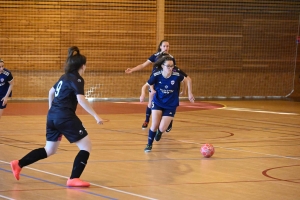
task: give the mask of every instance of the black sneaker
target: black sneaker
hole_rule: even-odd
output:
[[[145,121],[142,126],[142,129],[146,129],[148,127],[148,123],[150,123]]]
[[[162,133],[158,130],[156,131],[155,140],[158,141],[161,139]]]
[[[170,132],[172,130],[172,126],[173,120],[172,120],[169,125],[166,131],[166,132]]]
[[[149,145],[147,144],[145,149],[143,150],[146,152],[150,152],[152,149],[152,145]]]

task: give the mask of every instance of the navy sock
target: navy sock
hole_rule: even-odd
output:
[[[147,105],[146,112],[146,117],[145,121],[148,122],[149,122],[149,119],[151,115],[151,107],[150,109]]]
[[[150,129],[149,128],[148,139],[148,145],[152,145],[154,138],[156,134],[156,132],[154,132]]]
[[[42,159],[47,158],[47,154],[45,149],[44,148],[41,148],[33,150],[26,155],[21,159],[19,161],[19,165],[21,168],[25,166],[29,165],[37,161]]]
[[[72,171],[70,179],[77,178],[79,178],[81,175],[87,163],[87,161],[89,157],[90,153],[89,152],[84,150],[80,150],[76,157],[75,158]]]

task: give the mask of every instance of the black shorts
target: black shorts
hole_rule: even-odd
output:
[[[73,143],[78,141],[87,136],[87,132],[83,126],[83,125],[80,119],[76,116],[73,117],[68,119],[47,119],[46,136],[47,141],[52,141],[56,142],[61,140],[62,135],[64,135],[70,143]]]
[[[7,105],[7,104],[3,106],[2,105],[3,101],[0,101],[0,109],[5,109]]]

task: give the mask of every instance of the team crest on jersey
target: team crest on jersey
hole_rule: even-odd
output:
[[[175,81],[173,79],[171,82],[171,85],[174,85],[175,83]]]
[[[166,84],[165,86],[166,90],[168,87]]]
[[[3,82],[4,82],[4,79],[2,77],[0,81]]]
[[[81,82],[81,79],[76,80],[79,82]]]

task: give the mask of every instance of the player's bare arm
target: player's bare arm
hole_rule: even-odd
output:
[[[143,85],[141,91],[140,102],[144,102],[145,97],[148,85],[147,83]]]
[[[2,106],[5,106],[6,105],[10,94],[13,88],[14,84],[14,80],[11,80],[9,83],[10,85],[5,96],[3,97],[5,98],[2,98],[1,102],[2,100]]]
[[[152,64],[148,59],[147,61],[142,64],[139,65],[133,68],[127,68],[125,71],[125,73],[130,73],[141,70],[146,67]]]
[[[77,95],[77,99],[79,104],[90,114],[94,117],[98,124],[103,124],[103,119],[101,119],[91,106],[89,102],[86,100],[84,95]]]
[[[192,92],[192,80],[189,78],[185,78],[184,81],[186,85],[187,83],[188,91],[188,95],[189,101],[193,103],[195,100],[195,99]]]
[[[49,91],[48,97],[49,109],[51,108],[52,102],[54,98],[55,93],[55,89],[52,87]]]

